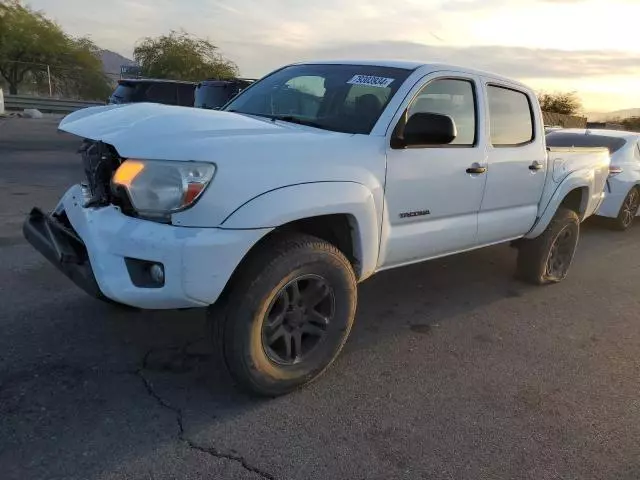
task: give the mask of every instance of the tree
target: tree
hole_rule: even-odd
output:
[[[228,79],[236,77],[238,73],[237,66],[231,61],[225,58],[210,41],[196,37],[185,32],[170,31],[169,35],[163,35],[155,38],[147,37],[138,42],[134,50],[134,58],[142,68],[142,74],[147,77],[197,81],[207,78]]]
[[[631,131],[640,132],[640,117],[629,117],[631,118],[624,119],[623,122],[622,122],[626,129]]]
[[[538,95],[538,99],[542,110],[548,112],[570,115],[576,115],[582,108],[582,104],[576,92],[556,92],[552,93],[540,92]]]
[[[46,70],[48,65],[52,82],[58,92],[68,95],[78,95],[85,98],[105,98],[111,89],[108,81],[102,71],[102,64],[96,54],[99,49],[89,40],[84,38],[76,39],[69,36],[55,23],[45,17],[43,13],[35,11],[25,6],[18,0],[0,0],[0,76],[4,78],[8,85],[10,94],[17,94],[20,86],[27,81],[39,85],[48,81]]]
[[[621,125],[624,130],[631,131],[640,132],[640,117],[636,117],[620,118],[612,118],[607,121],[607,123],[617,125]]]

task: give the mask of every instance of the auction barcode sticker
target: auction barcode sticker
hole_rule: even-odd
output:
[[[375,76],[365,75],[355,75],[346,83],[354,85],[363,85],[367,86],[385,88],[389,86],[394,80],[393,78],[388,78]]]

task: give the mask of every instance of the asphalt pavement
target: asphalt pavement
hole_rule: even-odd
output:
[[[77,139],[55,132],[56,119],[0,119],[0,473],[1,479],[508,479],[601,479],[636,480],[640,477],[640,296],[640,222],[627,233],[613,232],[595,220],[584,224],[578,252],[569,276],[562,284],[536,288],[514,281],[515,250],[504,245],[382,273],[361,285],[357,321],[344,351],[334,366],[313,385],[283,398],[257,400],[238,392],[213,360],[203,311],[149,312],[114,307],[89,298],[53,268],[21,238],[21,221],[33,205],[51,209],[67,187],[82,178]]]

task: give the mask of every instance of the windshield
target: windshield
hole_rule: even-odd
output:
[[[361,65],[293,65],[277,71],[253,85],[225,107],[225,111],[230,111],[268,117],[340,132],[364,134],[370,133],[387,104],[412,71],[406,69]]]
[[[546,137],[547,146],[554,147],[600,147],[608,148],[611,155],[620,149],[627,143],[624,138],[590,134],[559,132],[548,133]]]

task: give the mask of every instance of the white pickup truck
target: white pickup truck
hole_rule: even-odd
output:
[[[477,71],[445,65],[404,62],[339,61],[288,65],[256,82],[218,112],[148,103],[87,108],[65,117],[59,128],[85,139],[82,154],[88,182],[71,187],[51,214],[34,208],[24,224],[24,234],[31,244],[83,289],[106,300],[146,309],[208,307],[216,332],[213,338],[237,384],[257,394],[280,395],[314,379],[330,365],[344,345],[354,320],[358,283],[379,271],[512,240],[518,250],[517,275],[534,284],[557,282],[566,276],[577,245],[580,222],[596,211],[602,200],[610,160],[607,149],[546,149],[540,108],[532,90],[512,80]]]

